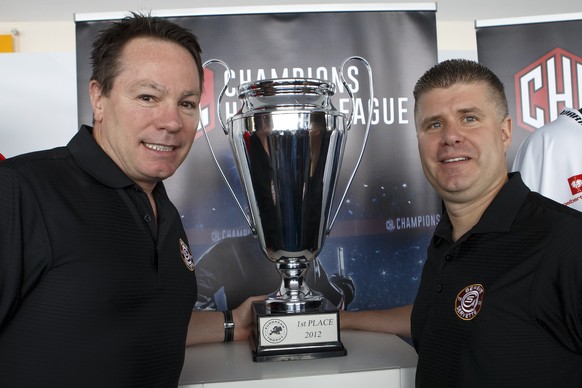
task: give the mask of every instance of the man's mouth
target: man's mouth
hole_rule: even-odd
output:
[[[456,157],[458,158],[454,158],[443,160],[443,163],[450,163],[464,161],[469,160],[468,158],[464,157]]]
[[[163,145],[159,144],[147,143],[143,142],[144,146],[151,150],[163,152],[168,152],[173,151],[175,147],[171,146]]]

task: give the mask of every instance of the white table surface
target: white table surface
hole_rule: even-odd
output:
[[[414,348],[396,335],[359,331],[345,331],[341,331],[341,339],[348,352],[347,356],[308,360],[253,362],[250,343],[243,341],[199,345],[186,348],[185,361],[179,384],[181,388],[228,387],[236,388],[255,387],[275,387],[327,388],[321,384],[333,384],[334,388],[345,387],[414,387],[414,375],[416,370],[417,356]]]

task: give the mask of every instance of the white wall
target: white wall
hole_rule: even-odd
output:
[[[0,54],[0,152],[7,158],[21,153],[59,146],[67,143],[77,128],[76,70],[74,22],[34,22],[0,23],[0,34],[16,32],[14,39],[16,53]]]
[[[75,56],[73,52],[50,53],[39,53],[0,54],[0,153],[7,157],[22,153],[66,144],[75,132],[77,127],[77,113]]]

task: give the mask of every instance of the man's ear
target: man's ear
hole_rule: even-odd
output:
[[[508,116],[502,121],[501,126],[502,136],[502,140],[504,144],[504,148],[505,152],[507,152],[511,144],[512,136],[512,120],[510,116]]]
[[[101,121],[103,116],[102,112],[103,110],[103,104],[102,106],[103,101],[102,88],[100,83],[95,80],[91,80],[89,84],[89,92],[93,114],[94,121]]]

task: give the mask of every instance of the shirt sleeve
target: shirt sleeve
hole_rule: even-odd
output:
[[[533,304],[536,318],[539,324],[569,350],[582,355],[582,245],[580,236],[582,235],[582,219],[578,217],[575,222],[567,224],[556,233],[557,237],[548,245],[546,258],[543,265],[539,268],[535,283],[536,287],[533,296]]]
[[[543,137],[535,133],[528,136],[519,147],[512,166],[512,171],[519,171],[524,182],[532,191],[540,192],[544,171],[544,141]]]
[[[34,286],[48,265],[47,260],[50,255],[50,246],[48,236],[36,197],[30,187],[17,172],[9,168],[0,168],[0,295],[0,331],[5,327],[7,323],[15,313],[24,297]]]

